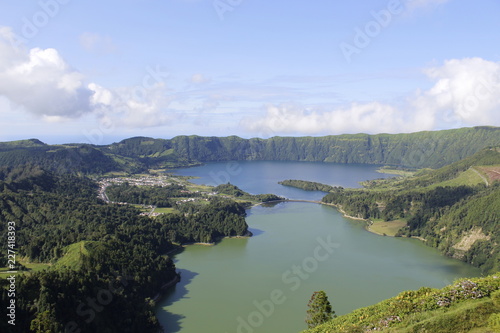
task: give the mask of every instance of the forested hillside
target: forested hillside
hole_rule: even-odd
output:
[[[418,237],[447,255],[456,257],[489,272],[500,270],[500,149],[491,147],[500,146],[500,128],[479,127],[444,131],[389,135],[345,135],[321,137],[254,139],[183,136],[170,139],[133,138],[105,146],[80,144],[48,145],[35,139],[0,143],[0,237],[7,239],[11,221],[15,226],[17,269],[27,272],[16,277],[16,325],[13,332],[79,331],[86,332],[156,332],[161,328],[154,314],[152,300],[164,284],[176,280],[175,266],[166,253],[183,243],[196,242],[213,243],[222,237],[249,235],[242,203],[249,200],[266,201],[281,199],[271,194],[251,196],[229,183],[210,190],[218,192],[220,196],[198,198],[199,202],[177,203],[178,199],[188,195],[184,189],[174,184],[163,188],[144,188],[124,185],[111,185],[109,194],[117,201],[167,207],[172,212],[153,218],[141,216],[141,210],[133,205],[108,204],[97,198],[98,186],[94,176],[112,173],[139,173],[154,169],[193,165],[201,162],[239,160],[279,160],[379,164],[416,168],[431,167],[438,170],[425,169],[418,171],[415,176],[368,182],[365,189],[347,189],[314,183],[289,180],[283,184],[313,190],[331,191],[322,201],[340,206],[347,214],[377,221],[403,221],[407,224],[397,235]],[[7,280],[0,279],[2,308],[9,303]],[[0,254],[0,266],[6,266],[7,252],[5,248]],[[198,196],[194,190],[188,199]],[[7,326],[0,326],[2,333]]]
[[[323,198],[324,202],[339,206],[349,215],[376,221],[405,221],[407,225],[396,235],[418,237],[424,240],[427,245],[440,249],[444,254],[458,258],[480,268],[486,272],[494,272],[500,270],[500,183],[495,176],[500,170],[500,148],[487,148],[468,158],[437,170],[419,172],[415,177],[370,182],[370,187],[366,189],[349,189],[335,188]],[[488,176],[487,170],[492,173]]]
[[[108,146],[109,150],[121,155],[131,157],[139,155],[150,163],[168,160],[198,162],[237,160],[260,160],[319,161],[324,162],[401,165],[417,168],[428,167],[437,168],[464,158],[473,154],[486,146],[500,145],[500,128],[490,127],[475,127],[441,131],[404,134],[383,134],[373,135],[361,134],[318,137],[275,137],[268,139],[244,139],[234,136],[221,138],[217,137],[182,136],[167,140],[162,140],[147,138],[133,138]]]
[[[213,242],[222,237],[247,235],[247,225],[244,218],[245,210],[241,205],[229,199],[214,198],[202,207],[193,211],[152,218],[140,216],[140,210],[130,205],[107,204],[97,198],[97,184],[88,178],[70,174],[59,174],[47,171],[37,166],[28,165],[15,168],[0,168],[0,237],[6,241],[8,235],[15,240],[15,247],[9,248],[16,253],[16,266],[0,269],[26,271],[15,278],[16,326],[9,325],[5,319],[0,322],[0,332],[156,332],[161,328],[153,312],[154,303],[150,300],[155,297],[166,283],[175,282],[177,275],[173,261],[165,254],[170,250],[178,248],[175,244],[186,242]],[[10,304],[8,273],[1,273],[0,278],[0,305],[5,309]],[[0,254],[0,267],[7,266],[7,241]]]
[[[126,160],[115,156],[111,156],[104,153],[96,147],[89,145],[48,145],[40,143],[36,140],[25,140],[16,142],[4,143],[0,143],[0,167],[5,168],[14,168],[28,164],[39,167],[62,174],[73,173],[96,174],[102,174],[108,172],[121,170],[131,172],[135,172],[140,170],[142,166],[131,160]],[[26,144],[35,142],[38,144]]]
[[[403,134],[382,134],[374,135],[360,134],[319,137],[275,137],[268,139],[244,139],[236,136],[224,137],[179,136],[171,139],[155,139],[143,137],[130,138],[114,144],[99,146],[78,144],[56,145],[47,145],[35,139],[4,143],[0,143],[0,165],[14,167],[18,165],[29,163],[42,166],[46,169],[61,172],[78,172],[86,174],[101,174],[109,172],[141,172],[151,168],[168,168],[193,165],[204,162],[217,161],[244,160],[314,161],[344,163],[379,164],[417,168],[437,168],[455,162],[472,155],[485,147],[500,145],[500,128],[492,127],[475,127],[440,131]]]

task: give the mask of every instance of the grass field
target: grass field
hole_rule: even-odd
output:
[[[187,185],[188,190],[193,191],[207,192],[211,192],[213,191],[213,187],[202,185],[193,184],[188,182],[186,185]]]
[[[457,177],[453,179],[437,183],[436,183],[427,188],[434,188],[440,186],[444,187],[447,186],[456,186],[467,185],[472,186],[485,183],[483,179],[479,174],[472,169],[469,169],[463,172]]]
[[[18,271],[17,274],[22,273],[26,273],[39,271],[48,268],[52,266],[56,268],[66,267],[71,268],[79,268],[81,264],[81,255],[87,255],[94,248],[99,244],[99,242],[91,241],[83,241],[70,245],[65,248],[65,253],[55,264],[45,263],[30,263],[23,260],[17,260],[22,264],[29,270],[25,271]],[[8,273],[9,269],[8,267],[0,267],[0,279],[4,279],[11,275],[11,273]]]
[[[153,213],[170,214],[177,211],[175,208],[170,207],[167,207],[163,208],[155,208],[154,212]]]
[[[500,181],[500,166],[496,165],[491,165],[493,166],[482,166],[476,167],[477,170],[483,174],[488,178],[490,184],[496,181]]]
[[[370,225],[367,229],[368,231],[381,235],[391,236],[395,236],[398,231],[402,228],[406,226],[406,221],[400,220],[396,220],[387,222],[380,220],[375,220],[372,225]]]
[[[75,243],[70,245],[65,248],[65,254],[56,262],[54,266],[57,267],[79,268],[81,264],[81,259],[82,255],[88,255],[90,251],[99,244],[99,242],[91,241],[80,241],[82,242]]]
[[[383,167],[376,170],[378,173],[391,174],[397,175],[405,177],[409,177],[414,175],[415,173],[415,171],[404,170],[396,168],[387,167]]]
[[[150,212],[151,210],[151,208],[147,208],[143,205],[137,204],[129,204],[132,206],[137,208],[142,212]]]
[[[43,270],[50,267],[51,265],[52,264],[44,263],[29,263],[22,260],[18,261],[25,266],[28,270],[29,271],[19,271],[18,273],[34,272],[38,271]],[[8,277],[13,274],[7,273],[10,269],[7,267],[1,267],[0,270],[0,279],[4,279]]]

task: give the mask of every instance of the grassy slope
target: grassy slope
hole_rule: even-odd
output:
[[[68,246],[65,249],[64,255],[60,258],[53,265],[48,263],[30,263],[20,260],[20,262],[29,270],[25,271],[18,271],[18,274],[22,273],[39,271],[51,267],[58,268],[62,268],[79,269],[81,265],[82,256],[87,255],[97,246],[98,246],[100,242],[90,241],[80,241],[82,242],[75,243]],[[10,274],[6,273],[10,270],[6,267],[2,267],[4,268],[0,268],[0,279],[8,277]]]
[[[81,265],[82,256],[87,255],[97,246],[99,245],[99,242],[89,241],[80,241],[82,242],[75,243],[70,245],[65,248],[65,252],[63,256],[53,265],[57,268],[61,268],[64,267],[74,269],[80,269]]]
[[[315,328],[304,331],[303,333],[322,333],[365,332],[369,330],[389,332],[434,332],[438,333],[477,332],[499,332],[500,324],[498,318],[500,311],[500,275],[492,275],[484,278],[462,279],[457,281],[453,284],[442,289],[422,288],[416,291],[405,291],[394,297],[371,306],[355,310],[350,313],[336,318]]]
[[[400,219],[398,220],[390,221],[376,220],[372,221],[372,222],[367,228],[368,231],[381,235],[388,236],[395,236],[401,228],[405,227],[407,223],[406,222],[405,220]]]
[[[419,189],[425,190],[432,189],[439,186],[454,186],[467,185],[472,186],[485,183],[483,177],[488,176],[483,172],[483,168],[487,166],[492,166],[500,164],[500,148],[488,148],[481,150],[473,155],[464,159],[438,169],[422,169],[410,177],[406,176],[402,177],[376,180],[363,182],[363,185],[369,189],[376,191],[406,189],[410,190]]]

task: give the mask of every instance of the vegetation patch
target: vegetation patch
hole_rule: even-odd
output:
[[[316,182],[299,180],[293,180],[289,179],[291,180],[286,180],[278,182],[280,185],[293,187],[301,189],[307,191],[318,191],[329,192],[342,187],[337,187],[320,183]]]
[[[476,167],[487,176],[490,182],[490,183],[496,181],[500,181],[500,166],[491,166],[485,167],[487,166],[483,166],[479,167]]]
[[[64,249],[64,255],[56,261],[55,266],[56,268],[60,268],[81,269],[83,259],[86,255],[88,257],[93,250],[100,244],[100,242],[88,241],[80,241],[82,242],[75,243],[68,246]]]
[[[380,220],[376,220],[371,223],[367,228],[369,231],[380,235],[389,236],[395,236],[398,232],[401,229],[407,225],[406,221],[402,220],[386,221]]]
[[[438,187],[439,186],[443,187],[446,186],[463,186],[461,185],[473,186],[482,184],[486,184],[485,183],[484,177],[473,168],[469,168],[469,169],[461,173],[455,178],[433,184],[428,187],[429,189]]]
[[[482,230],[482,228],[474,228],[464,235],[462,239],[458,243],[453,246],[456,250],[464,251],[465,252],[470,250],[476,241],[480,240],[484,240],[488,241],[492,238],[491,237],[484,234]]]
[[[404,177],[409,177],[414,175],[416,171],[414,170],[409,169],[405,168],[396,168],[389,166],[385,166],[376,170],[377,172],[387,174],[392,174]]]
[[[356,333],[377,331],[392,332],[435,332],[444,333],[468,332],[474,329],[479,333],[481,328],[485,332],[497,332],[493,330],[498,324],[498,315],[500,311],[500,304],[498,300],[500,296],[500,275],[492,275],[484,278],[462,279],[442,289],[421,288],[415,291],[405,291],[392,298],[371,306],[355,310],[348,314],[335,318],[324,324],[303,332],[304,333]]]
[[[485,184],[481,174],[476,169],[492,166],[493,169],[500,163],[500,153],[495,149],[487,148],[468,158],[436,170],[421,170],[412,177],[401,177],[365,183],[370,188],[358,189],[348,189],[336,188],[324,197],[322,201],[342,208],[346,215],[387,223],[375,223],[370,230],[383,234],[385,228],[389,228],[392,220],[407,221],[406,226],[402,225],[395,235],[425,239],[427,245],[438,248],[443,254],[454,257],[480,268],[486,273],[492,273],[500,270],[500,181]]]
[[[26,261],[21,259],[17,261],[20,266],[16,274],[15,275],[23,273],[30,273],[44,270],[45,269],[49,268],[53,265],[49,263],[34,263]],[[0,280],[8,277],[13,274],[8,272],[10,271],[9,267],[0,267]]]
[[[171,207],[164,207],[162,208],[155,208],[153,212],[153,213],[164,214],[170,214],[176,212],[176,209]]]

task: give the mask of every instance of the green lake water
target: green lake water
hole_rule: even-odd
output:
[[[460,277],[479,275],[479,271],[461,262],[445,257],[417,240],[379,236],[366,231],[362,222],[345,219],[335,208],[311,203],[286,202],[269,207],[258,206],[249,210],[247,220],[254,237],[241,239],[225,239],[215,246],[191,245],[175,256],[176,265],[182,276],[181,282],[167,292],[164,299],[158,304],[157,315],[166,332],[196,333],[201,332],[211,333],[298,332],[306,328],[304,321],[308,300],[314,291],[325,290],[337,314],[345,314],[357,308],[373,304],[408,289],[417,289],[423,286],[442,287]],[[294,198],[317,199],[324,194],[274,186],[275,181],[290,178],[320,181],[328,184],[349,186],[357,181],[378,176],[372,166],[359,166],[326,176],[333,165],[338,171],[351,166],[319,163],[302,164],[278,162],[241,162],[240,168],[253,171],[230,174],[231,182],[252,193],[272,192]],[[179,173],[199,176],[196,182],[208,184],[215,172],[228,171],[227,163],[215,163],[196,168],[180,170]],[[275,189],[275,191],[259,191],[258,181],[247,180],[244,175],[259,173],[268,175],[262,189]],[[308,172],[311,168],[322,171],[320,175]],[[294,176],[290,172],[302,171]]]

